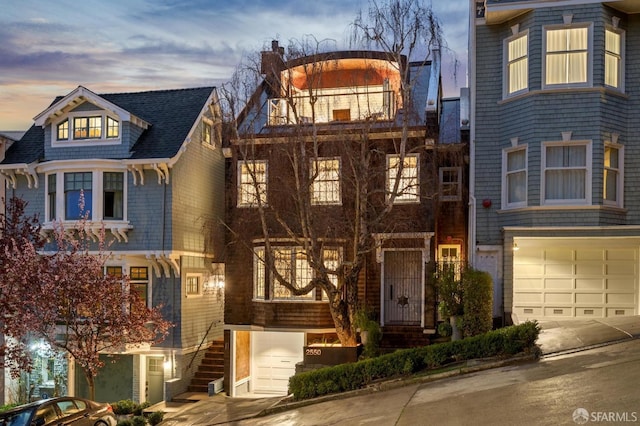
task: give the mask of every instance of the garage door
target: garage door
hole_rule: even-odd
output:
[[[295,365],[303,360],[304,334],[291,332],[253,332],[252,337],[252,392],[259,393],[286,395],[288,391],[288,379],[295,374]]]
[[[516,239],[518,250],[514,251],[513,282],[513,311],[520,320],[528,319],[597,318],[632,315],[638,315],[638,243],[600,239]]]

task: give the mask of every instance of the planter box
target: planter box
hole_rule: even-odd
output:
[[[362,351],[363,345],[348,347],[338,346],[312,345],[310,346],[304,346],[304,364],[308,365],[312,364],[329,366],[347,363],[356,362]]]

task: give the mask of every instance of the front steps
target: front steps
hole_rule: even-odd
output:
[[[193,392],[208,393],[209,389],[209,383],[224,376],[224,341],[214,341],[207,349],[201,362],[188,388],[188,392]]]

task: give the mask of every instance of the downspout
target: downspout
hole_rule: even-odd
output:
[[[470,157],[469,172],[469,227],[468,250],[468,260],[471,266],[475,266],[476,248],[477,243],[476,238],[476,209],[475,186],[475,117],[476,95],[476,86],[475,82],[476,76],[476,61],[475,57],[476,47],[475,14],[475,0],[469,0],[469,26],[468,30],[469,34],[468,49],[468,85],[470,90],[469,121],[470,119],[469,148]]]

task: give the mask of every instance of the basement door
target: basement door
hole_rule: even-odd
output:
[[[422,311],[424,267],[421,250],[385,250],[382,268],[383,272],[383,302],[384,324],[393,325],[421,325]]]

